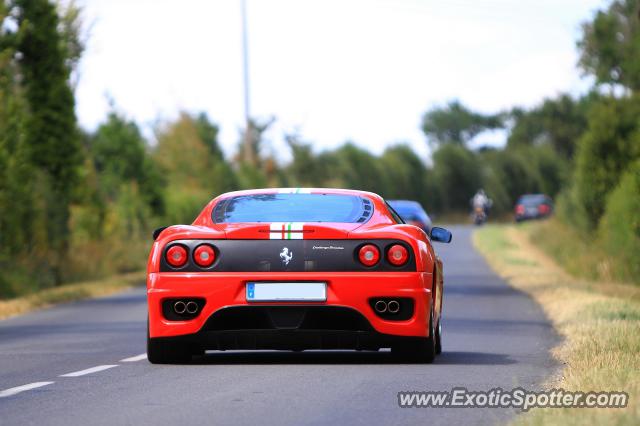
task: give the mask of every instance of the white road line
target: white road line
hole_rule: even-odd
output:
[[[90,374],[97,372],[98,372],[119,366],[117,365],[101,365],[99,366],[98,366],[79,371],[69,373],[58,376],[61,377],[77,377]]]
[[[135,362],[147,359],[147,355],[148,354],[144,353],[136,356],[134,356],[120,360],[120,362]]]
[[[25,391],[42,387],[48,385],[55,383],[50,381],[48,382],[37,382],[8,389],[0,391],[0,398],[12,396]]]

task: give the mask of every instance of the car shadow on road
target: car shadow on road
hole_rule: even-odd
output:
[[[236,365],[240,364],[251,365],[278,364],[366,364],[407,364],[393,355],[387,350],[382,350],[378,352],[372,351],[305,351],[301,352],[275,351],[238,352],[234,351],[224,352],[210,352],[203,356],[194,357],[191,364],[198,365]],[[490,353],[457,351],[455,352],[444,352],[436,358],[434,364],[451,365],[504,365],[513,364],[517,361],[504,354],[494,354]]]
[[[517,363],[518,362],[509,355],[505,354],[480,352],[460,351],[456,351],[452,352],[444,352],[434,361],[438,364],[453,365],[508,365]]]

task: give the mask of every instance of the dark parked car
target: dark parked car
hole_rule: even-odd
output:
[[[553,201],[549,196],[542,194],[525,194],[520,197],[517,202],[515,208],[515,218],[516,222],[527,220],[545,218],[551,215],[553,211]]]
[[[406,223],[422,228],[428,235],[433,224],[432,223],[431,219],[421,205],[421,204],[415,201],[405,200],[390,200],[388,202],[391,206],[401,217]]]

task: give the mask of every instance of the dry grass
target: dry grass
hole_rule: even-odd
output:
[[[572,275],[586,280],[610,282],[614,280],[616,270],[620,269],[622,260],[614,257],[605,251],[604,244],[599,240],[597,232],[586,235],[562,223],[556,218],[542,222],[526,224],[521,227],[529,237],[530,241],[555,260]]]
[[[511,285],[530,294],[543,308],[555,327],[565,338],[563,343],[552,352],[564,365],[562,374],[547,383],[547,387],[576,391],[627,391],[630,395],[629,406],[625,409],[535,409],[517,418],[517,423],[530,424],[640,424],[640,406],[637,401],[640,394],[640,289],[636,286],[577,279],[567,273],[530,242],[529,236],[536,233],[535,225],[521,229],[514,226],[487,226],[474,234],[474,244],[483,253],[494,270],[509,281]]]
[[[18,315],[59,303],[69,302],[88,298],[99,297],[109,295],[125,289],[144,284],[146,275],[145,272],[137,272],[119,275],[104,279],[60,286],[40,291],[36,293],[8,300],[0,300],[0,320],[13,316]]]

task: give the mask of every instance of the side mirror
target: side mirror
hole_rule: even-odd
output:
[[[165,227],[161,227],[154,230],[152,235],[153,237],[154,242],[162,232],[163,231],[167,228],[169,227],[167,226],[163,226]]]
[[[446,243],[450,243],[452,239],[452,233],[448,230],[444,228],[438,227],[432,227],[430,232],[430,236],[432,241]]]

